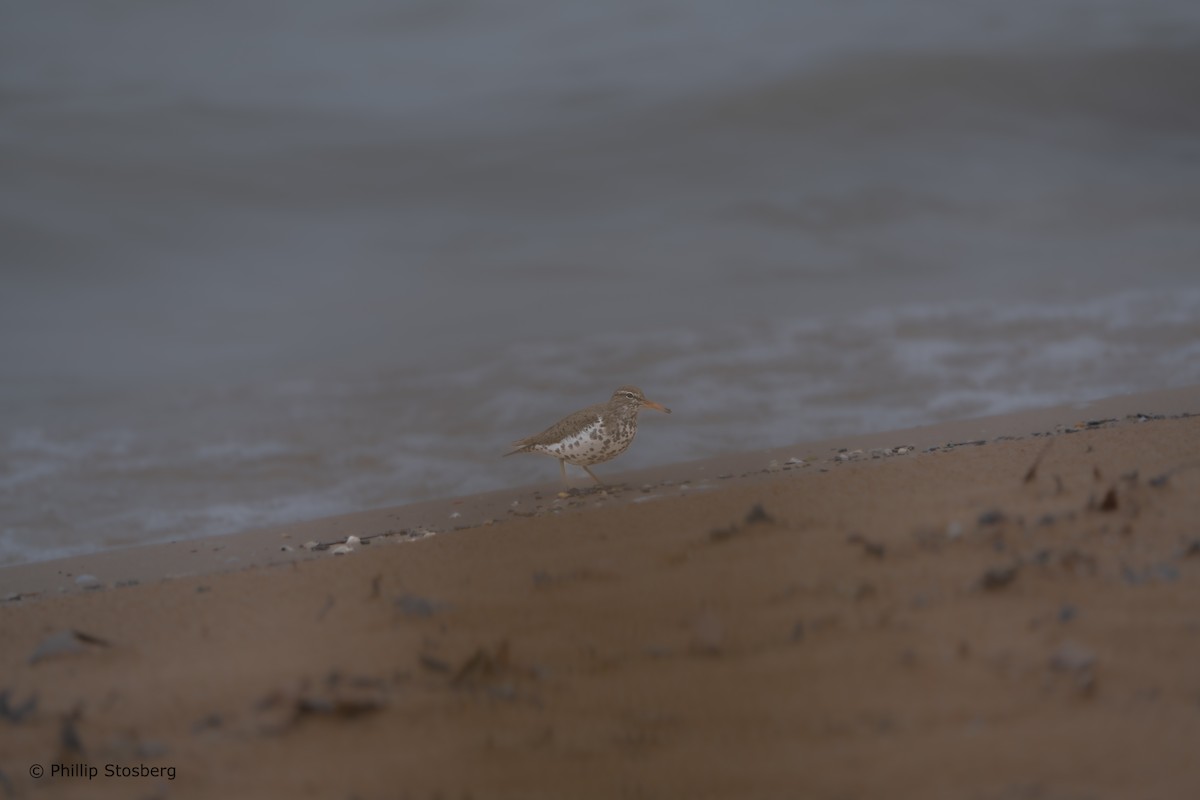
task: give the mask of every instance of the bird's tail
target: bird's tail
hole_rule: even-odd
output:
[[[509,452],[505,453],[502,457],[505,457],[524,452],[527,452],[528,448],[528,443],[524,440],[518,440],[510,445],[513,449]]]

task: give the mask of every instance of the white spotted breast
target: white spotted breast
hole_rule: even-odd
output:
[[[610,460],[625,451],[632,441],[632,436],[618,437],[613,430],[606,430],[603,417],[597,417],[595,421],[555,442],[535,445],[530,449],[548,454],[574,465],[591,465]]]

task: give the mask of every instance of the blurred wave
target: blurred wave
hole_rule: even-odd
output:
[[[618,463],[629,467],[1199,381],[1200,256],[1200,5],[1182,0],[1072,0],[821,4],[676,0],[569,5],[523,0],[498,9],[484,3],[282,0],[162,5],[77,2],[6,5],[0,24],[0,564],[122,544],[230,532],[244,527],[553,478],[553,463],[495,457],[508,442],[634,381],[677,413],[647,422],[643,440]]]
[[[635,382],[676,412],[669,418],[646,415],[639,443],[609,471],[808,441],[841,434],[878,431],[1138,391],[1200,383],[1200,291],[1171,294],[1133,293],[1092,302],[1025,305],[966,303],[881,310],[823,319],[791,318],[662,332],[652,337],[607,333],[575,341],[515,345],[498,349],[494,357],[452,369],[392,370],[343,380],[244,384],[94,406],[87,432],[31,423],[10,429],[0,444],[0,564],[130,543],[215,534],[354,510],[557,479],[552,460],[499,458],[509,441],[544,427],[569,410],[605,399],[618,382]]]

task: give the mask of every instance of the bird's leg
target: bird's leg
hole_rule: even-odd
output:
[[[565,487],[570,488],[569,482],[567,478],[565,466],[566,461],[560,460],[560,470],[562,481]]]
[[[592,472],[586,465],[581,465],[588,474],[599,486],[603,488],[607,488],[603,482],[598,478]]]

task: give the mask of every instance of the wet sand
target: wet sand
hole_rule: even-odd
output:
[[[1174,798],[1193,795],[1200,780],[1200,436],[1200,387],[1037,412],[816,443],[620,475],[610,465],[611,490],[562,493],[555,484],[352,515],[214,539],[158,545],[0,570],[0,797],[337,797],[341,798],[644,797]],[[333,554],[351,534],[365,540]]]

